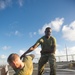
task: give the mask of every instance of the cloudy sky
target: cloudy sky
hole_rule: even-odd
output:
[[[4,62],[5,58],[6,60],[8,56],[10,53],[18,53],[20,56],[23,53],[37,41],[40,37],[44,35],[44,29],[49,26],[50,27],[52,28],[52,36],[54,36],[55,37],[57,41],[57,45],[56,56],[66,55],[66,49],[68,55],[75,54],[75,0],[0,0],[0,61],[3,60],[2,62]],[[32,53],[36,55],[36,58],[39,58],[40,56],[40,45],[39,47],[32,52]]]

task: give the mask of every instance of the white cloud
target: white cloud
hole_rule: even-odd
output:
[[[59,30],[60,32],[60,29],[64,21],[64,18],[57,18],[53,21],[51,21],[51,26],[53,30],[58,32]]]
[[[62,29],[63,37],[64,38],[67,40],[74,41],[75,41],[75,21],[74,21],[69,25],[64,25]]]
[[[47,27],[51,27],[50,22],[49,24],[45,24],[42,28],[38,30],[39,34],[44,34],[45,28]]]
[[[24,3],[24,0],[14,0],[16,1],[12,0],[0,0],[0,9],[5,9],[6,7],[10,7],[14,2],[18,1],[18,4],[22,7]]]
[[[3,59],[7,57],[5,55],[1,55],[0,58]]]
[[[16,35],[20,36],[22,34],[20,32],[16,30],[14,33]]]
[[[0,0],[0,9],[4,9],[9,6],[11,5],[12,1],[13,0]]]
[[[6,46],[2,47],[3,50],[7,50],[11,48],[10,46]]]
[[[5,65],[7,62],[7,57],[3,54],[4,55],[0,55],[0,65]]]
[[[69,47],[67,48],[68,52],[69,55],[74,54],[75,54],[75,46],[71,47]]]
[[[36,35],[36,32],[33,32],[34,35]]]
[[[46,24],[42,27],[43,28],[38,30],[39,34],[43,34],[45,30],[46,27],[51,27],[52,29],[53,30],[58,32],[59,30],[60,32],[60,29],[64,21],[64,18],[56,18],[55,20],[50,22],[51,23]]]
[[[15,31],[15,35],[18,35],[19,33],[19,31]]]
[[[0,9],[4,9],[6,6],[4,2],[5,1],[0,1]]]
[[[34,51],[35,55],[38,55],[35,57],[39,57],[40,55],[41,48],[39,47],[37,47]]]
[[[18,36],[22,36],[23,35],[20,31],[16,30],[17,31],[13,31],[9,33],[6,33],[6,35],[10,37],[11,36],[13,35]]]
[[[57,48],[56,52],[56,56],[66,55],[66,50],[62,49],[64,50],[58,50]]]
[[[31,38],[38,33],[34,32],[30,32],[29,35]]]
[[[19,5],[22,6],[23,6],[24,0],[18,0]]]
[[[38,63],[40,57],[40,53],[41,49],[42,48],[38,47],[34,50],[35,59],[32,61]]]
[[[21,55],[26,51],[24,50],[20,50],[19,53]]]

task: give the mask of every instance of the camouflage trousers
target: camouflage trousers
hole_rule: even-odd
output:
[[[47,62],[49,62],[50,71],[50,75],[56,75],[56,61],[55,56],[52,52],[52,54],[47,54],[41,55],[40,59],[38,63],[38,75],[43,75],[43,72]]]

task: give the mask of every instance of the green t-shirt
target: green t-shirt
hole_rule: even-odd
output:
[[[52,49],[52,46],[55,46],[56,48],[56,40],[53,36],[49,36],[51,37],[47,39],[45,36],[42,37],[34,44],[39,46],[40,44],[41,46],[41,50],[42,48],[41,53],[44,52],[44,53],[49,52],[54,53],[56,51]]]
[[[16,69],[15,72],[17,72],[13,75],[32,75],[33,70],[33,66],[32,57],[30,56],[25,56],[27,57],[23,58],[23,61],[25,65],[22,69]]]

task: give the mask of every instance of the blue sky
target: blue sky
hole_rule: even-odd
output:
[[[56,37],[57,43],[57,45],[56,56],[63,55],[65,55],[65,44],[66,46],[68,51],[68,55],[71,54],[75,54],[75,23],[75,1],[73,0],[0,0],[0,60],[6,59],[10,53],[18,53],[20,55],[24,52],[36,42],[40,37],[44,35],[44,29],[48,26],[52,28],[52,36]],[[36,58],[40,56],[40,47],[38,47],[35,51],[31,52],[34,53],[36,56],[37,54]]]

